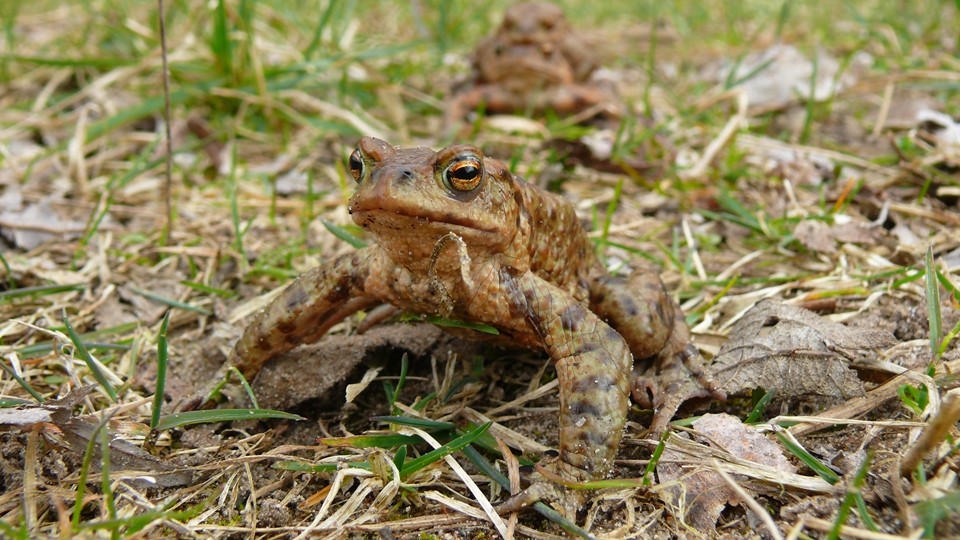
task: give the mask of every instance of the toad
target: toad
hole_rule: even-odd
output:
[[[609,475],[625,426],[631,390],[649,395],[649,385],[633,380],[634,359],[688,365],[688,378],[700,378],[704,390],[710,392],[710,382],[698,368],[700,357],[678,306],[670,299],[656,272],[637,269],[628,279],[610,275],[598,257],[571,204],[560,196],[544,191],[512,174],[503,163],[484,156],[479,149],[468,145],[448,146],[437,153],[427,148],[396,148],[376,138],[363,138],[349,159],[349,169],[358,186],[348,205],[353,220],[376,238],[376,244],[335,258],[299,277],[261,312],[244,331],[229,360],[248,378],[255,376],[266,361],[298,345],[319,340],[333,325],[355,312],[387,303],[407,312],[489,325],[515,344],[545,351],[555,364],[559,382],[560,408],[559,457],[546,466],[567,480],[584,481]],[[542,479],[507,503],[506,508],[517,508],[542,499],[560,500],[567,509],[580,495]],[[487,335],[468,329],[453,329],[478,336]]]
[[[609,91],[588,80],[597,66],[588,45],[572,30],[561,9],[556,5],[544,2],[527,2],[513,5],[506,10],[503,21],[497,30],[478,45],[472,59],[473,79],[466,89],[457,94],[447,108],[446,125],[451,126],[482,105],[488,114],[544,113],[549,110],[562,117],[585,113],[589,118],[599,114],[611,117],[619,116],[619,107]]]

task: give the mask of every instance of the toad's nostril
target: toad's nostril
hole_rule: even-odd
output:
[[[413,178],[414,174],[412,170],[410,169],[403,169],[399,172],[403,175],[402,176],[408,179]]]

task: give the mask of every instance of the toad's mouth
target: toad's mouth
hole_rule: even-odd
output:
[[[355,204],[349,210],[355,223],[366,229],[398,220],[411,221],[421,225],[434,225],[464,232],[474,232],[489,235],[496,235],[500,233],[499,229],[491,226],[482,224],[468,217],[456,214],[452,212],[418,210],[414,211],[402,208],[365,208],[360,204]]]

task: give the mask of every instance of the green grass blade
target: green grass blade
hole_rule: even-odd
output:
[[[947,276],[942,273],[939,269],[936,269],[936,273],[937,279],[940,283],[954,298],[960,304],[960,290],[951,282]]]
[[[233,374],[237,376],[241,384],[244,388],[252,404],[254,409],[259,409],[258,402],[252,388],[249,383],[239,370],[234,366],[229,369]]]
[[[936,274],[936,269],[932,249],[932,245],[926,250],[925,263],[925,288],[929,326],[929,336],[931,349],[931,353],[933,357],[932,361],[935,362],[939,359],[939,346],[942,335],[942,322],[939,299],[939,284]]]
[[[21,349],[17,349],[17,353],[26,358],[35,358],[43,355],[48,354],[54,350],[54,344],[50,342],[44,342],[25,347]],[[91,352],[98,352],[114,350],[125,351],[130,349],[130,345],[106,343],[89,341],[84,341],[84,346]]]
[[[744,423],[749,424],[755,423],[760,417],[767,406],[776,394],[776,390],[770,390],[765,393],[757,402],[744,422]]]
[[[443,318],[431,315],[429,315],[424,319],[428,322],[434,325],[461,328],[470,329],[493,335],[499,335],[498,329],[488,325],[466,321],[460,321]]]
[[[322,444],[333,447],[341,447],[364,448],[372,447],[389,449],[400,446],[422,444],[424,441],[419,436],[413,435],[404,435],[396,433],[383,434],[363,435],[357,436],[329,438],[322,438],[317,440]]]
[[[0,293],[0,302],[15,298],[20,298],[26,296],[41,296],[70,291],[83,291],[87,286],[83,284],[72,284],[70,285],[49,285],[26,287],[15,289],[10,289]]]
[[[589,533],[542,502],[536,502],[532,508],[544,517],[555,523],[572,534],[588,540],[596,540],[596,537]],[[479,469],[490,478],[496,482],[505,490],[509,493],[510,487],[509,480],[499,471],[495,468],[472,446],[468,445],[463,450],[464,455]]]
[[[42,395],[37,392],[21,377],[15,371],[12,366],[8,366],[2,361],[0,361],[0,367],[33,397],[39,402],[42,403],[46,400]]]
[[[796,444],[785,435],[778,431],[774,433],[786,448],[824,480],[833,486],[840,481],[840,477],[835,473],[810,454],[803,448]]]
[[[812,69],[809,93],[806,104],[805,118],[800,138],[801,144],[808,144],[813,123],[814,109],[816,98],[816,91],[819,68],[820,54],[819,49],[815,49],[812,64]]]
[[[613,215],[619,203],[623,184],[623,178],[621,177],[618,181],[614,189],[613,198],[607,206],[604,219],[601,236],[601,244],[606,242],[611,224]]]
[[[213,31],[211,43],[211,49],[217,62],[220,72],[229,77],[233,76],[232,49],[232,43],[230,37],[230,27],[228,20],[226,6],[226,0],[219,0],[218,2],[213,21]]]
[[[686,316],[686,321],[689,326],[692,326],[694,322],[698,321],[703,314],[719,302],[739,280],[740,274],[738,273],[728,280],[723,289],[709,301]]]
[[[272,467],[276,469],[298,472],[336,472],[339,468],[339,463],[317,464],[313,464],[291,461],[276,462]],[[345,464],[351,468],[363,469],[368,471],[372,468],[369,462],[349,462]]]
[[[320,220],[326,229],[338,238],[346,242],[352,246],[359,249],[367,247],[367,243],[354,235],[343,228],[338,226],[325,218],[321,217]]]
[[[937,522],[951,515],[960,512],[960,491],[953,491],[937,499],[923,501],[912,506],[912,510],[917,514],[921,525],[924,529],[924,538],[934,538],[935,527]]]
[[[159,332],[157,340],[158,355],[157,358],[157,370],[156,385],[150,424],[151,430],[156,430],[161,418],[161,412],[164,399],[164,395],[168,360],[168,349],[167,332],[170,315],[169,309],[164,316]]]
[[[406,380],[409,368],[409,360],[408,355],[405,351],[401,358],[401,372],[396,387],[389,392],[390,407],[395,416],[400,416],[400,411],[395,406],[400,391]]]
[[[441,422],[425,419],[396,416],[375,416],[370,418],[371,421],[377,421],[400,426],[414,427],[428,431],[451,431],[457,428],[455,424],[447,422]]]
[[[88,68],[102,69],[107,70],[132,65],[139,61],[138,59],[106,58],[65,58],[43,57],[16,55],[0,55],[0,60],[8,60],[13,62],[31,64],[39,66],[73,68],[78,70]]]
[[[205,315],[213,315],[213,312],[204,308],[188,304],[146,291],[137,287],[130,286],[130,290],[152,301],[165,305],[169,307],[181,309],[198,313]]]
[[[163,416],[157,426],[157,430],[161,431],[194,424],[213,423],[246,420],[259,420],[272,418],[298,421],[306,419],[301,416],[281,411],[262,409],[224,409],[216,410],[191,411]]]
[[[17,288],[16,283],[13,277],[13,274],[10,267],[8,262],[1,252],[0,254],[0,264],[2,264],[6,272],[8,286],[8,290],[12,290]]]
[[[0,532],[2,532],[4,538],[9,538],[21,540],[29,540],[29,532],[26,526],[26,522],[22,520],[24,516],[20,515],[20,527],[16,529],[10,525],[0,520]]]
[[[942,356],[953,339],[955,339],[958,334],[960,334],[960,321],[958,321],[954,327],[947,334],[942,340],[938,349],[938,356]]]
[[[442,400],[442,403],[447,404],[465,385],[473,383],[479,383],[479,378],[471,376],[472,377],[467,377],[461,380],[452,387],[447,393]]]
[[[118,530],[125,527],[125,535],[131,537],[154,521],[165,520],[184,522],[196,517],[214,500],[220,495],[221,490],[217,490],[203,501],[192,507],[185,510],[172,512],[166,509],[159,511],[153,510],[123,518],[83,524],[80,529],[90,530],[109,529]],[[174,499],[169,505],[176,503],[178,499]]]
[[[403,479],[411,474],[431,464],[456,451],[460,450],[475,440],[487,431],[493,422],[487,422],[481,426],[421,456],[406,463],[404,467],[400,472]]]
[[[658,444],[653,453],[642,478],[642,485],[647,486],[651,485],[651,479],[653,476],[654,471],[665,448],[666,443],[669,438],[671,433],[669,430],[665,430],[661,436]]]
[[[72,530],[77,530],[80,520],[80,515],[82,511],[84,494],[86,486],[86,480],[89,473],[89,468],[92,461],[94,447],[98,438],[99,432],[106,429],[106,426],[112,416],[111,414],[101,419],[92,431],[86,447],[81,466],[75,499],[72,520]]]
[[[303,53],[304,59],[308,61],[312,59],[313,55],[320,43],[323,31],[327,26],[330,20],[334,10],[339,4],[338,0],[331,0],[324,11],[316,27],[311,41]]]
[[[62,312],[63,321],[69,336],[76,350],[91,371],[93,375],[98,382],[104,389],[115,404],[118,400],[118,396],[113,386],[108,380],[90,354],[81,338],[70,323],[64,308]]]
[[[865,500],[863,498],[862,493],[856,493],[855,496],[858,513],[862,521],[867,528],[873,532],[881,532],[871,516],[870,515],[866,506]]]
[[[213,287],[196,282],[187,280],[184,280],[179,283],[192,289],[209,294],[213,294],[222,298],[228,299],[236,296],[238,292]]]
[[[743,206],[742,203],[731,195],[728,190],[724,189],[715,197],[719,205],[726,210],[741,219],[741,223],[759,232],[764,232],[762,227],[757,217]]]
[[[101,429],[100,434],[101,464],[101,488],[109,520],[114,521],[117,517],[116,512],[115,499],[110,480],[110,458],[109,435],[107,429]],[[114,527],[111,533],[111,539],[116,540],[120,537],[118,528]]]
[[[406,460],[407,452],[407,445],[403,445],[398,448],[395,454],[393,461],[398,470],[403,468],[403,466]]]
[[[115,334],[120,334],[130,332],[134,330],[138,327],[139,323],[135,322],[130,322],[113,327],[79,334],[88,350],[97,349],[120,349],[129,350],[129,346],[122,344],[112,344],[89,341],[94,338]],[[15,350],[21,356],[28,357],[47,353],[53,350],[55,344],[53,340],[41,342]]]
[[[845,524],[852,508],[856,502],[866,477],[872,457],[872,452],[868,452],[852,483],[848,486],[846,495],[838,511],[837,517],[831,530],[828,535],[828,540],[839,540],[841,527]],[[870,516],[866,513],[864,508],[861,518],[865,517],[866,520],[871,520]]]

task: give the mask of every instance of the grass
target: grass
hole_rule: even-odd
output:
[[[3,536],[52,537],[100,529],[115,537],[181,534],[273,534],[252,532],[266,499],[283,508],[294,536],[314,519],[314,510],[296,503],[328,488],[341,463],[370,473],[389,460],[402,478],[395,499],[359,501],[360,487],[333,494],[330,519],[363,534],[365,508],[389,525],[443,513],[425,498],[440,483],[473,499],[442,458],[450,455],[486,474],[490,493],[510,485],[489,459],[501,457],[494,437],[536,438],[555,446],[551,394],[483,419],[465,417],[467,408],[483,413],[551,382],[552,376],[497,352],[484,355],[482,371],[465,361],[449,363],[449,372],[429,373],[403,355],[390,356],[384,395],[367,391],[355,408],[323,412],[320,425],[288,412],[260,409],[257,383],[239,378],[253,408],[176,412],[164,397],[184,398],[180,384],[197,385],[204,363],[218,364],[245,321],[234,310],[333,256],[374,242],[350,222],[344,205],[355,185],[342,164],[360,136],[378,134],[393,144],[439,146],[445,137],[440,121],[450,87],[468,76],[467,56],[475,43],[494,29],[507,2],[214,0],[165,1],[172,121],[166,124],[156,1],[67,3],[0,1],[0,197],[18,191],[27,205],[52,197],[50,212],[80,224],[75,232],[53,235],[40,247],[18,247],[12,233],[38,232],[0,211],[4,245],[0,282],[0,404],[21,410],[65,396],[92,380],[100,390],[74,404],[73,414],[96,427],[69,482],[40,476],[61,497],[73,489],[73,511],[38,497],[39,518],[27,520],[27,488],[12,475],[0,504]],[[798,303],[832,302],[840,319],[896,327],[903,342],[930,342],[922,352],[889,351],[884,361],[906,365],[922,356],[918,376],[932,376],[937,383],[901,385],[897,394],[862,414],[866,419],[916,418],[938,404],[957,355],[959,291],[956,287],[956,172],[926,133],[882,126],[880,138],[869,137],[890,84],[894,107],[924,98],[952,116],[960,113],[956,29],[960,4],[954,2],[851,2],[694,0],[587,3],[559,2],[605,57],[626,103],[636,111],[611,130],[613,173],[577,164],[551,146],[551,139],[575,140],[597,130],[548,117],[536,136],[499,132],[480,114],[467,141],[502,159],[515,172],[567,195],[594,230],[598,252],[620,272],[652,261],[700,334],[696,343],[714,353],[737,313],[762,295],[774,294]],[[859,82],[823,103],[812,102],[813,86],[795,89],[789,106],[746,116],[700,178],[684,176],[736,112],[735,100],[717,98],[725,89],[764,77],[771,65],[706,81],[707,67],[723,58],[732,66],[776,40],[795,46],[821,71],[832,57]],[[831,526],[907,535],[911,532],[874,505],[881,457],[903,454],[896,437],[872,439],[873,459],[842,475],[823,465],[808,441],[780,437],[783,449],[825,481],[844,485]],[[956,526],[958,485],[947,476],[957,449],[939,440],[905,494],[928,537]],[[209,455],[197,487],[130,488],[104,440],[120,438],[143,446],[165,463]],[[873,242],[838,241],[836,253],[817,253],[792,234],[803,221],[868,224],[882,216]],[[653,490],[658,459],[670,442],[650,443],[630,428],[615,476],[628,479],[635,459]],[[733,400],[726,407],[760,427],[782,401],[769,393],[756,402]],[[542,504],[535,509],[549,520],[521,516],[518,527],[589,535]],[[629,491],[630,515],[672,510],[654,491]],[[171,223],[164,206],[165,130],[173,133]],[[191,447],[197,424],[230,424],[211,432],[217,451]],[[863,436],[848,426],[835,444],[856,452]],[[676,516],[655,523],[649,533],[666,537],[679,531]],[[435,324],[496,332],[491,326],[433,318]],[[790,161],[759,146],[771,140],[800,160]],[[439,450],[406,431],[415,427],[440,440]],[[155,361],[157,385],[152,395],[141,383]],[[391,477],[380,482],[357,476],[356,482],[386,492]],[[728,508],[723,517],[735,531],[742,514]],[[473,519],[469,530],[485,536],[495,530]],[[864,72],[856,62],[864,52],[873,58]],[[66,452],[39,438],[44,452]],[[528,451],[519,462],[530,466],[538,456]],[[4,445],[20,444],[16,434],[5,434]],[[787,503],[771,495],[772,511]]]

